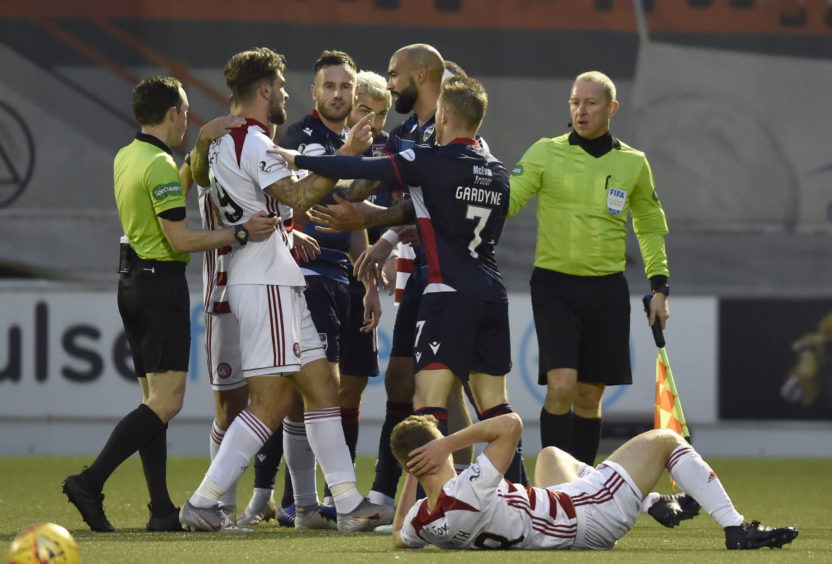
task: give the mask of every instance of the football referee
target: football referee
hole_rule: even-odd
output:
[[[613,82],[603,73],[592,71],[579,75],[573,84],[569,104],[573,130],[558,137],[540,139],[527,150],[512,173],[509,216],[517,213],[533,195],[537,197],[538,232],[531,286],[532,306],[539,346],[539,383],[548,385],[540,420],[542,446],[556,446],[593,466],[600,439],[604,386],[632,384],[629,347],[630,304],[628,287],[624,277],[626,222],[630,212],[653,294],[649,313],[651,325],[657,318],[663,328],[667,319],[668,270],[664,239],[668,231],[664,212],[656,195],[652,173],[644,154],[610,135],[610,120],[619,107]]]
[[[114,470],[134,452],[139,451],[151,499],[148,531],[180,530],[178,511],[169,497],[166,482],[166,423],[182,408],[190,348],[190,305],[185,270],[191,252],[264,239],[273,234],[276,221],[263,212],[246,223],[220,231],[193,231],[186,226],[185,195],[170,147],[181,144],[187,125],[189,104],[181,83],[173,77],[150,77],[140,82],[133,90],[133,112],[142,129],[130,144],[120,150],[114,160],[114,187],[119,216],[130,246],[123,245],[119,267],[118,304],[142,394],[142,403],[119,422],[93,464],[79,474],[66,477],[62,489],[93,531],[114,532],[103,510],[103,485]],[[239,124],[235,118],[226,117],[211,122],[204,128],[215,137],[225,134],[228,128]]]

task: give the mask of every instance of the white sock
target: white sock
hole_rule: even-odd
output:
[[[367,498],[369,501],[377,505],[395,506],[395,499],[383,493],[371,489],[368,493]]]
[[[647,513],[650,508],[655,503],[660,499],[661,495],[657,492],[649,492],[642,501],[641,506],[641,513]]]
[[[247,410],[243,410],[234,420],[227,431],[219,450],[206,473],[206,478],[191,498],[191,503],[198,507],[204,507],[218,502],[221,495],[229,490],[248,466],[252,458],[271,435],[271,430],[261,421]]]
[[[318,503],[316,472],[317,466],[315,456],[308,442],[304,422],[292,422],[284,418],[283,427],[283,441],[284,457],[294,491],[294,499],[296,506],[306,506]]]
[[[212,425],[209,447],[210,460],[214,460],[218,452],[226,431],[220,428],[217,424],[216,419],[214,419]],[[237,482],[235,481],[229,489],[220,497],[219,501],[220,505],[227,507],[232,506],[236,506],[236,490]]]
[[[692,447],[684,445],[674,449],[669,458],[667,468],[671,476],[683,490],[695,499],[721,527],[741,525],[744,521],[744,517],[736,511],[727,493],[713,470]]]
[[[363,501],[363,497],[356,487],[356,477],[341,425],[340,407],[333,407],[317,410],[304,412],[307,438],[322,468],[326,482],[329,486],[332,493],[335,506],[338,513],[349,513]]]

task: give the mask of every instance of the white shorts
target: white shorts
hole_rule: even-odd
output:
[[[206,312],[204,316],[205,324],[205,349],[210,385],[213,390],[222,392],[235,389],[244,386],[246,383],[242,373],[240,354],[239,327],[236,318],[230,313],[215,314]]]
[[[233,285],[228,287],[228,297],[231,310],[239,323],[241,360],[243,377],[296,373],[307,363],[326,357],[320,338],[309,313],[303,293],[304,287],[264,285]]]
[[[551,490],[564,492],[569,495],[575,508],[577,519],[577,532],[573,549],[584,549],[601,550],[613,548],[617,540],[630,530],[640,515],[642,495],[627,471],[617,463],[607,460],[590,470],[582,477],[576,480],[550,487]]]

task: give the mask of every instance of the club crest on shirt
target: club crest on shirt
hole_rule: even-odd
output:
[[[435,129],[435,125],[430,125],[423,131],[422,136],[422,143],[427,143],[430,138],[434,133]]]
[[[318,334],[324,351],[326,351],[328,347],[328,338],[327,333],[323,332],[322,332]]]
[[[607,201],[607,207],[610,214],[614,216],[618,215],[624,208],[626,201],[627,191],[613,187],[608,188]]]
[[[297,358],[301,358],[301,351],[299,343],[295,342],[293,345],[293,352],[296,357]]]

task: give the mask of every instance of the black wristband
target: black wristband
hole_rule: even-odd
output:
[[[237,241],[241,246],[245,245],[248,241],[249,234],[247,229],[241,224],[240,224],[233,227],[234,231],[234,235]]]
[[[657,275],[650,278],[651,292],[652,294],[659,293],[669,296],[669,286],[668,277],[663,275]]]

